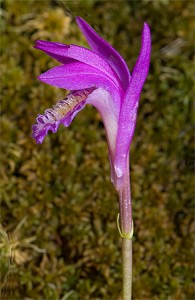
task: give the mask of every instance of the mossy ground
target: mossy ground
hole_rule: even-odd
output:
[[[61,126],[57,134],[50,134],[42,145],[36,145],[31,136],[31,127],[37,115],[64,97],[65,91],[52,87],[40,82],[35,78],[40,74],[58,63],[32,47],[36,39],[44,39],[87,46],[86,42],[76,25],[74,18],[77,14],[83,17],[107,40],[120,52],[132,69],[138,55],[140,46],[141,30],[145,20],[149,23],[152,33],[152,53],[150,73],[141,97],[136,130],[131,149],[131,180],[134,224],[135,230],[133,244],[133,299],[138,300],[190,300],[195,299],[193,284],[194,263],[193,248],[194,217],[193,180],[194,165],[193,152],[193,112],[192,108],[194,68],[192,62],[193,54],[194,21],[193,17],[194,7],[193,1],[150,0],[136,1],[61,1],[7,0],[1,2],[1,73],[2,85],[1,148],[1,223],[0,234],[2,299],[38,299],[89,300],[94,299],[121,300],[121,243],[116,224],[116,218],[118,211],[118,197],[110,182],[109,165],[105,134],[99,115],[94,108],[88,107],[79,114],[69,128]]]

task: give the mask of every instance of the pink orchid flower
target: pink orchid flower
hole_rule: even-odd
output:
[[[36,43],[35,48],[43,51],[48,55],[60,62],[60,66],[55,67],[40,75],[39,79],[44,82],[51,85],[71,91],[64,99],[60,101],[52,108],[46,109],[43,115],[38,115],[36,124],[32,127],[34,137],[37,143],[42,143],[49,130],[55,133],[61,123],[65,126],[69,126],[76,115],[80,111],[88,104],[93,105],[100,113],[106,132],[111,169],[111,179],[120,196],[120,225],[122,234],[127,235],[131,232],[132,226],[131,199],[129,177],[129,154],[131,141],[134,133],[137,113],[140,95],[149,70],[151,43],[150,31],[149,26],[145,23],[143,28],[141,49],[135,66],[131,75],[125,62],[118,52],[113,48],[102,38],[81,18],[77,16],[76,20],[78,25],[86,38],[91,50],[77,45],[68,45],[56,42],[51,42],[39,40]]]

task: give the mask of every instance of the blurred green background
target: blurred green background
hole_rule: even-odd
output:
[[[31,136],[31,127],[37,115],[65,97],[65,91],[50,86],[38,81],[36,76],[59,63],[32,47],[36,39],[43,39],[88,46],[77,26],[74,18],[77,14],[83,17],[109,42],[118,50],[132,70],[140,49],[141,32],[144,20],[150,24],[152,35],[152,54],[150,72],[141,97],[136,129],[131,148],[131,181],[135,230],[133,242],[133,299],[140,300],[148,299],[181,300],[195,299],[193,284],[194,265],[193,244],[194,220],[193,177],[194,169],[193,146],[193,115],[192,102],[194,94],[193,78],[194,74],[193,56],[194,20],[194,1],[149,0],[137,1],[97,1],[93,0],[63,1],[6,0],[1,2],[1,93],[2,97],[1,110],[1,223],[0,232],[1,270],[1,299],[38,299],[89,300],[94,299],[117,300],[121,299],[121,240],[117,230],[116,221],[118,210],[118,197],[110,181],[110,174],[105,133],[99,116],[96,110],[89,106],[79,114],[69,128],[61,126],[57,134],[49,134],[42,145],[36,145]]]

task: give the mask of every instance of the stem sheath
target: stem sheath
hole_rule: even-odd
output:
[[[132,298],[132,239],[130,239],[122,238],[122,256],[123,274],[123,300],[131,300]]]

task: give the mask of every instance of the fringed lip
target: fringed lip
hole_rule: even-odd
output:
[[[60,124],[62,124],[67,127],[71,122],[78,112],[83,109],[86,103],[87,97],[97,88],[92,87],[84,90],[80,90],[72,91],[62,100],[58,101],[56,105],[49,109],[46,109],[43,115],[39,115],[36,119],[37,123],[32,126],[32,135],[34,139],[35,139],[37,143],[42,143],[45,137],[49,131],[56,132]]]

